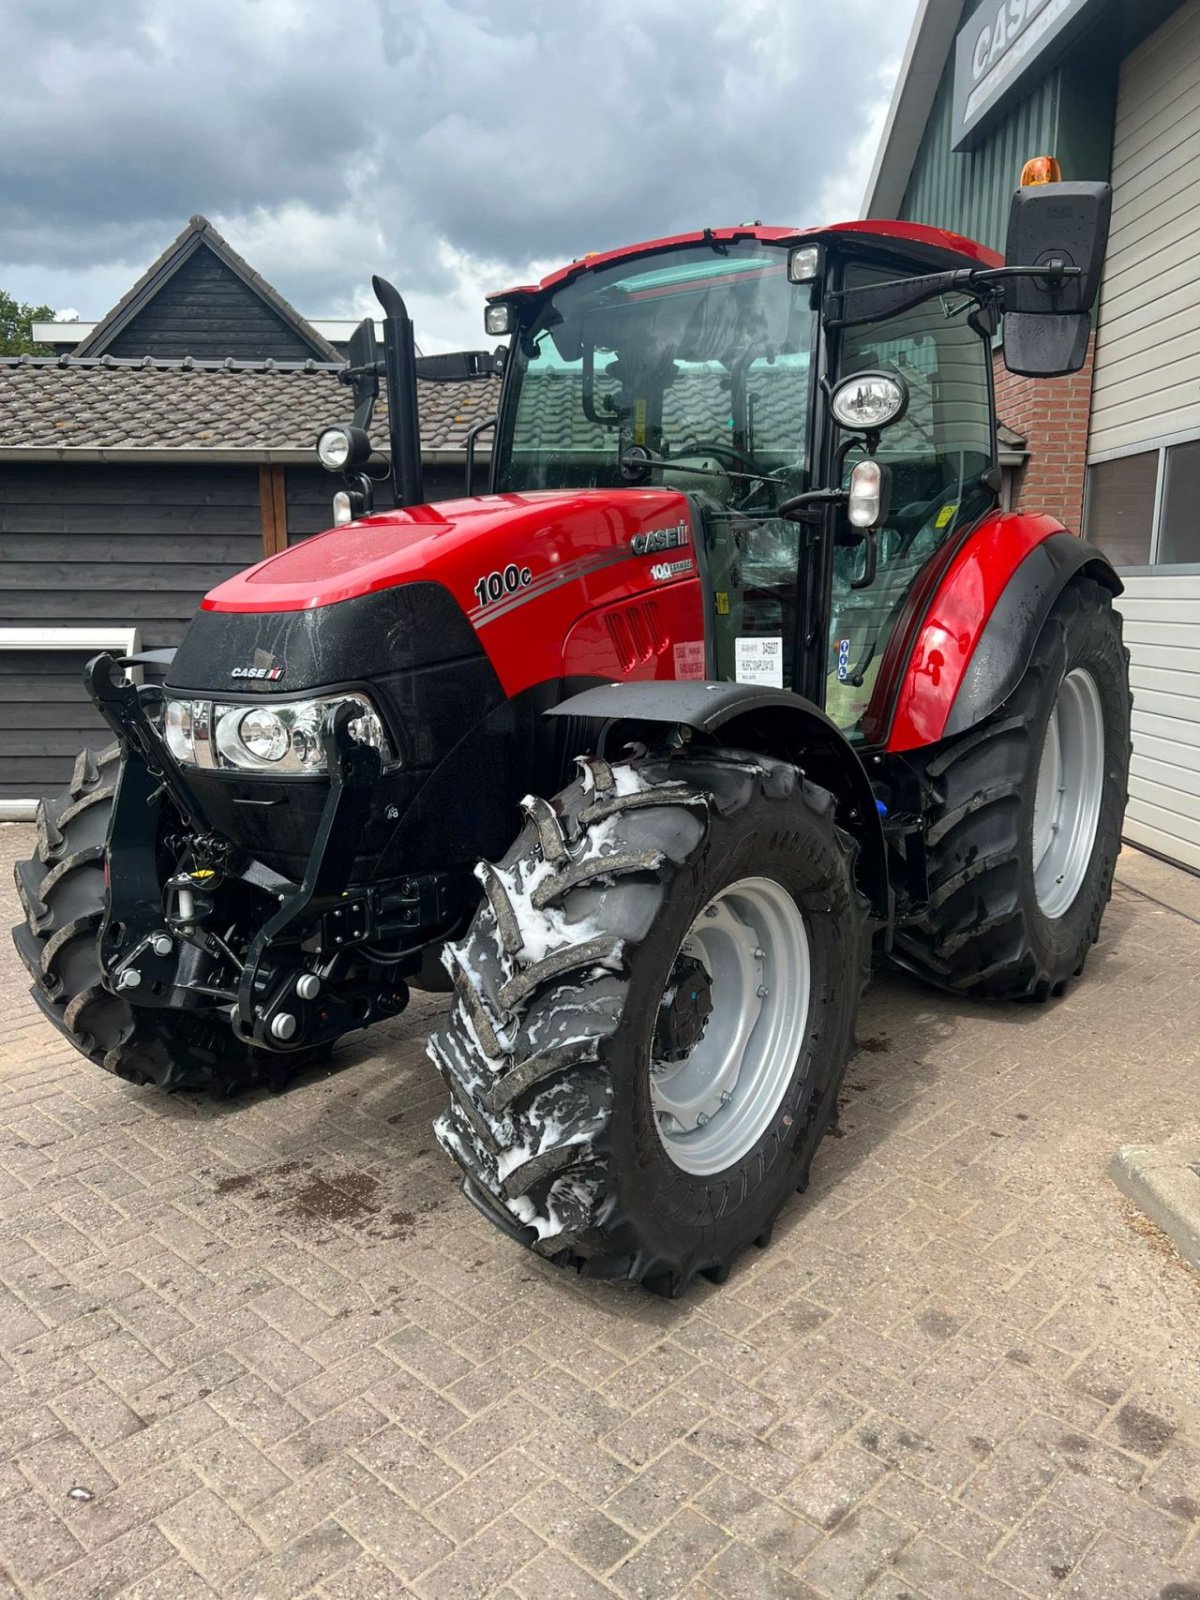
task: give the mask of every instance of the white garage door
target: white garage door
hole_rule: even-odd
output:
[[[1133,752],[1126,836],[1132,841],[1200,872],[1200,484],[1200,81],[1200,0],[1188,0],[1121,65],[1113,160],[1113,224],[1099,309],[1090,439],[1087,532],[1122,566],[1126,592],[1117,605],[1124,615],[1134,697]]]
[[[1126,835],[1130,840],[1200,872],[1200,576],[1125,576],[1126,591],[1117,604],[1124,617],[1124,635],[1131,654],[1131,680],[1134,698],[1133,751]]]

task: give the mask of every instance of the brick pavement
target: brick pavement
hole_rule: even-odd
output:
[[[1102,1176],[1114,1145],[1200,1134],[1200,925],[1119,889],[1086,981],[1051,1008],[967,1007],[895,978],[877,980],[866,1002],[838,1140],[826,1141],[811,1194],[792,1203],[770,1249],[745,1259],[722,1289],[704,1284],[679,1304],[569,1278],[505,1242],[468,1207],[427,1128],[439,1096],[421,1047],[437,1003],[422,999],[396,1024],[340,1051],[341,1071],[229,1107],[131,1089],[78,1060],[37,1015],[6,939],[0,966],[0,1595],[180,1600],[191,1596],[563,1600],[684,1594],[694,1600],[1013,1600],[1187,1600],[1200,1595],[1200,1284]],[[29,848],[31,829],[0,827],[5,926],[17,916],[6,862]]]

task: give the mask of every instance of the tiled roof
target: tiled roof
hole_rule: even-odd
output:
[[[0,359],[0,460],[7,449],[309,451],[322,427],[351,417],[350,392],[336,380],[337,367],[319,364],[225,363],[97,360],[25,357]],[[514,442],[517,449],[603,451],[613,448],[612,431],[588,422],[583,412],[580,374],[551,372],[530,385]],[[450,384],[418,382],[422,451],[463,451],[469,427],[495,411],[499,397],[498,379]],[[663,422],[673,446],[728,439],[729,399],[715,375],[690,374],[667,391]],[[756,437],[776,448],[796,431],[794,385],[767,369],[753,380]],[[378,449],[387,447],[386,395],[381,395],[371,432]],[[1001,450],[1020,450],[1025,441],[1000,423],[998,435]],[[615,386],[601,376],[595,385],[598,409]]]
[[[6,449],[159,449],[207,451],[242,449],[250,451],[311,450],[322,426],[351,418],[351,392],[336,380],[337,367],[308,362],[300,365],[223,363],[58,359],[0,358],[0,458]],[[500,387],[496,379],[453,384],[418,383],[423,451],[462,451],[468,428],[495,410]],[[386,398],[380,395],[371,434],[380,449],[387,445]]]

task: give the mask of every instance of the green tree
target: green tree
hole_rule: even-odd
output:
[[[0,355],[53,355],[53,348],[34,342],[32,335],[33,321],[51,321],[56,313],[47,305],[34,306],[20,302],[0,289]]]

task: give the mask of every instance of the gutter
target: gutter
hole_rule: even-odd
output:
[[[298,465],[318,466],[314,449],[290,447],[254,449],[187,447],[150,447],[16,446],[0,448],[0,468],[7,462],[38,462],[64,465],[104,463],[113,464],[167,464]],[[432,466],[463,466],[466,461],[466,449],[429,449],[421,452],[422,463]],[[482,449],[476,451],[476,462],[489,460],[490,451]],[[372,465],[386,465],[384,457],[372,456]]]

